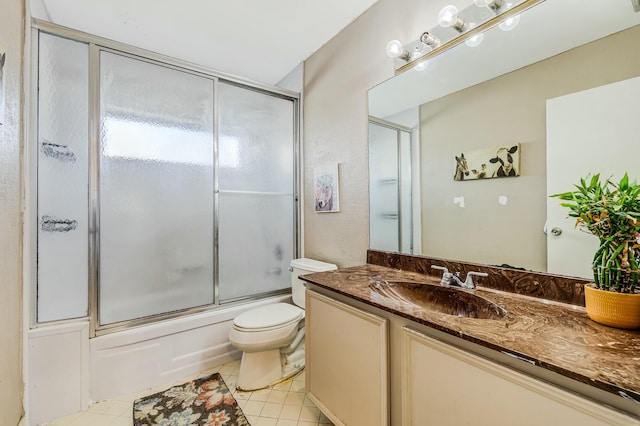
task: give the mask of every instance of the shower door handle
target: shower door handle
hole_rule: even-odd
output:
[[[41,220],[41,230],[45,232],[68,232],[76,229],[77,225],[77,220],[65,219],[59,219],[52,216],[44,215]]]
[[[41,149],[42,153],[48,157],[56,159],[65,162],[76,162],[76,157],[75,153],[71,151],[68,145],[64,145],[52,143],[44,139],[41,145]]]

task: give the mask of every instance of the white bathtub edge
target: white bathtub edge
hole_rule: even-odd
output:
[[[228,342],[228,332],[235,317],[248,309],[267,304],[291,301],[290,295],[282,295],[248,303],[235,305],[192,315],[142,326],[94,338],[89,340],[90,366],[90,400],[97,401],[121,397],[140,392],[153,387],[161,386],[239,358],[241,354]]]

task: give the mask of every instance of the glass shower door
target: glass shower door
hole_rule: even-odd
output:
[[[102,50],[100,57],[99,221],[99,324],[103,325],[210,304],[214,303],[214,160],[214,119],[213,102],[214,80],[208,78]]]
[[[35,130],[28,146],[30,177],[38,186],[28,204],[38,206],[30,220],[33,241],[29,273],[36,277],[32,323],[39,324],[88,317],[91,336],[98,336],[165,319],[212,310],[230,302],[283,294],[290,288],[289,266],[297,251],[299,213],[297,195],[299,97],[292,92],[255,84],[170,59],[145,55],[137,49],[80,35],[81,41],[74,41],[66,30],[58,36],[38,29],[33,41],[37,52],[34,91],[38,103],[32,108]]]
[[[221,82],[218,87],[219,110],[219,295],[222,302],[284,289],[290,287],[290,276],[288,268],[294,255],[295,208],[294,189],[295,103],[291,100]]]

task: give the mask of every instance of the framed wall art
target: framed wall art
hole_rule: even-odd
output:
[[[315,169],[314,174],[314,211],[319,213],[326,212],[339,212],[339,164],[334,164],[321,166]]]
[[[455,165],[454,180],[458,181],[520,176],[520,143],[507,146],[501,146],[472,150],[460,153],[455,155]]]

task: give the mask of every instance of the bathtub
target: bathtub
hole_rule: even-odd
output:
[[[242,354],[229,343],[228,335],[233,319],[242,312],[261,305],[279,302],[290,302],[290,294],[248,303],[240,304],[138,327],[90,339],[89,344],[90,374],[90,400],[97,401],[113,398],[137,392],[173,381],[239,358]]]

